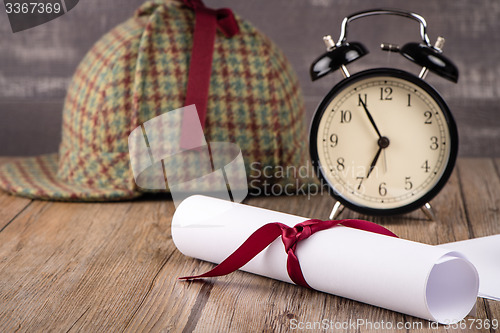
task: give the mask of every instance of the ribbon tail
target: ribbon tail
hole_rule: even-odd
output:
[[[301,286],[312,289],[308,284],[305,279],[302,272],[299,261],[294,251],[290,250],[288,251],[287,264],[287,271],[289,276],[294,283]]]
[[[236,250],[228,257],[213,269],[203,274],[194,276],[180,277],[179,279],[185,280],[209,277],[223,276],[235,271],[242,267],[263,250],[277,238],[281,235],[281,223],[269,223],[259,228]]]
[[[217,19],[214,11],[205,8],[201,8],[194,11],[196,15],[193,37],[193,44],[190,61],[185,106],[195,104],[198,113],[199,121],[203,129],[205,128],[210,81],[212,69],[213,52],[217,26]],[[192,130],[198,127],[187,119],[183,118],[181,126],[181,136],[180,141],[181,147],[185,149],[201,146],[204,140],[203,133],[199,135]]]

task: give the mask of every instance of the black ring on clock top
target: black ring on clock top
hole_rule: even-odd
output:
[[[371,215],[393,215],[406,213],[422,207],[426,203],[433,199],[445,185],[452,173],[456,160],[458,152],[458,133],[455,121],[446,103],[439,93],[429,84],[411,73],[402,70],[390,68],[375,68],[356,73],[349,77],[344,79],[332,88],[319,105],[316,110],[311,123],[309,139],[310,156],[316,176],[326,187],[330,195],[347,207],[362,214]],[[432,189],[420,198],[409,204],[397,208],[383,209],[372,208],[364,206],[360,206],[346,199],[336,192],[323,173],[319,160],[317,142],[317,138],[320,121],[330,101],[347,87],[361,80],[381,76],[393,77],[405,80],[416,85],[429,94],[436,102],[439,107],[443,112],[450,135],[450,152],[444,172],[440,179]]]

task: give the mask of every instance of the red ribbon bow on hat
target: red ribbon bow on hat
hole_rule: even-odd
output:
[[[219,29],[223,32],[226,37],[232,37],[239,33],[239,28],[237,23],[231,10],[227,8],[223,8],[215,10],[206,7],[201,0],[183,0],[184,4],[195,11],[196,19],[196,23],[198,24],[199,15],[208,15],[216,19],[216,24]],[[209,24],[213,24],[211,21]]]
[[[232,37],[239,33],[239,28],[232,11],[228,8],[224,8],[215,10],[206,7],[201,0],[183,0],[184,4],[195,11],[195,24],[193,36],[193,45],[191,55],[185,105],[195,104],[202,128],[204,128],[207,110],[207,105],[210,82],[215,36],[218,27],[226,37]],[[195,148],[201,145],[204,139],[194,135],[192,130],[196,125],[192,124],[188,121],[183,121],[181,133],[181,144],[185,149]]]
[[[243,244],[228,257],[213,269],[203,274],[195,276],[182,277],[179,279],[192,279],[225,275],[230,273],[242,267],[281,235],[287,256],[287,267],[288,275],[294,283],[306,287],[311,288],[306,282],[301,270],[298,258],[295,253],[297,243],[306,239],[316,232],[334,227],[338,225],[372,232],[388,236],[397,237],[394,233],[383,227],[374,223],[362,220],[330,220],[324,221],[315,219],[311,219],[295,225],[293,228],[279,222],[269,223],[256,230]]]

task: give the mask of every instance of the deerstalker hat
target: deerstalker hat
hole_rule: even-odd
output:
[[[143,4],[131,18],[116,27],[97,41],[78,66],[68,88],[63,111],[62,140],[58,153],[20,159],[0,166],[0,188],[13,194],[39,199],[71,201],[101,201],[131,199],[145,192],[136,186],[131,169],[127,138],[136,127],[168,110],[175,110],[185,105],[187,85],[195,21],[195,11],[181,1],[154,1]],[[209,142],[234,142],[241,148],[248,178],[287,183],[290,179],[267,179],[262,170],[269,167],[305,164],[307,137],[304,121],[304,106],[296,75],[280,50],[264,35],[246,21],[235,15],[240,32],[229,38],[218,29],[215,36],[204,132]]]

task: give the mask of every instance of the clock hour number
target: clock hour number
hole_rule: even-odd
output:
[[[427,159],[424,164],[420,167],[423,169],[424,169],[425,173],[428,173],[430,169],[430,167]]]
[[[411,94],[408,94],[408,101],[407,106],[410,107],[411,107]]]
[[[337,170],[339,171],[343,171],[345,168],[344,162],[345,162],[344,158],[340,157],[337,160]]]
[[[333,148],[337,146],[338,142],[338,135],[336,134],[332,134],[330,137],[330,146]]]
[[[381,87],[380,90],[380,100],[392,100],[392,96],[391,96],[393,91],[391,87]]]
[[[358,106],[362,106],[362,104],[367,105],[367,94],[363,94],[363,96],[360,94],[358,94]]]
[[[379,192],[380,196],[385,196],[387,195],[387,191],[386,184],[387,183],[383,182],[379,185]]]
[[[424,123],[425,124],[432,124],[431,117],[432,119],[432,113],[431,111],[428,111],[424,112],[424,117],[425,115],[426,119]]]
[[[359,176],[355,178],[359,181],[357,189],[359,190],[361,189],[364,178],[364,177]]]
[[[405,177],[405,190],[411,190],[413,187],[413,183],[411,181],[411,177]]]
[[[437,150],[439,146],[438,142],[438,138],[436,136],[432,136],[434,137],[431,137],[431,142],[430,149],[433,150]]]
[[[352,119],[352,115],[351,111],[347,110],[341,110],[341,118],[340,122],[343,123],[350,123]]]

